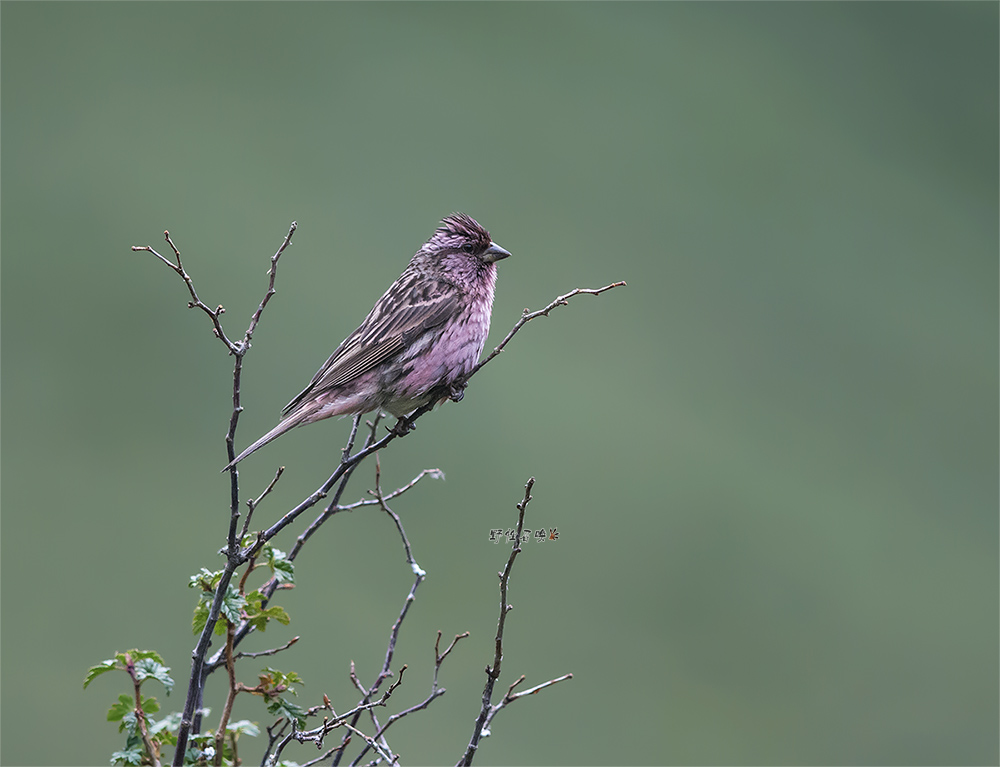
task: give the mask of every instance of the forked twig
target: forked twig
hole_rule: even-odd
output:
[[[572,678],[572,674],[567,674],[541,684],[522,693],[513,693],[513,689],[525,679],[523,675],[512,684],[505,695],[498,704],[492,705],[492,696],[494,684],[500,675],[503,652],[503,637],[506,615],[513,607],[506,602],[510,576],[516,557],[520,553],[526,507],[532,499],[531,491],[535,481],[533,476],[527,481],[523,499],[516,505],[519,512],[515,543],[503,571],[499,573],[501,600],[493,664],[485,669],[487,679],[484,687],[481,710],[475,725],[474,731],[465,752],[455,767],[461,767],[471,765],[481,740],[490,734],[489,725],[498,712],[518,698],[535,693],[566,679]]]

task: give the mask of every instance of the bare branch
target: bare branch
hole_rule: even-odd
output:
[[[528,322],[540,316],[548,316],[549,312],[559,306],[568,304],[568,300],[574,296],[583,294],[598,295],[617,287],[626,286],[626,282],[618,281],[597,289],[575,289],[566,294],[558,297],[544,308],[534,312],[529,312],[526,308],[521,317],[496,348],[473,369],[466,380],[470,379],[483,367],[502,352],[505,347],[519,330]]]
[[[524,679],[523,675],[516,683],[511,686],[501,705],[496,707],[498,711],[504,706],[517,699],[535,694],[541,690],[560,682],[573,678],[573,673],[568,673],[561,676],[542,683],[521,692],[512,694],[513,687],[519,683]]]
[[[213,323],[214,334],[224,343],[231,354],[237,354],[241,349],[226,336],[219,319],[225,310],[221,304],[214,310],[205,304],[198,296],[192,279],[184,269],[181,260],[180,253],[170,238],[169,231],[164,231],[164,238],[171,248],[174,254],[176,262],[172,262],[149,246],[131,246],[134,252],[143,251],[150,252],[181,277],[188,289],[191,299],[188,304],[188,308],[198,308],[205,312]]]
[[[295,636],[282,646],[263,651],[253,652],[239,652],[233,657],[237,659],[244,658],[254,658],[274,655],[289,648],[299,641],[300,637],[299,636]]]
[[[461,634],[457,634],[443,653],[439,653],[439,644],[442,633],[439,629],[435,646],[435,663],[434,674],[432,684],[432,688],[436,689],[438,685],[438,673],[441,665],[446,657],[449,655],[460,640],[468,637],[470,634],[467,630]]]
[[[297,223],[293,221],[282,243],[271,259],[271,264],[268,271],[269,281],[267,290],[258,307],[252,316],[244,337],[244,343],[248,346],[263,311],[270,299],[276,292],[275,288],[276,268],[278,260],[284,251],[291,243],[291,238],[297,228]]]
[[[240,537],[241,542],[247,534],[253,512],[260,503],[273,489],[285,470],[285,466],[279,466],[274,477],[262,493],[255,499],[248,499],[246,503],[248,507],[248,511]]]
[[[487,679],[484,689],[481,710],[476,722],[474,731],[464,755],[456,765],[459,767],[471,765],[481,739],[490,735],[489,725],[498,712],[515,700],[526,695],[533,694],[560,681],[571,678],[571,673],[544,683],[522,693],[513,693],[514,688],[524,680],[523,675],[511,685],[505,695],[498,704],[492,705],[492,695],[494,684],[499,677],[503,652],[503,636],[506,616],[513,606],[507,603],[507,594],[510,576],[516,557],[520,553],[526,507],[532,499],[531,490],[535,481],[533,477],[526,482],[523,500],[516,505],[519,512],[515,543],[504,569],[499,575],[501,598],[493,664],[485,669]]]
[[[435,479],[443,479],[445,475],[440,469],[424,469],[408,483],[383,496],[382,500],[387,501],[392,500],[415,486],[421,479],[428,477]],[[377,498],[371,498],[340,506],[340,511],[350,511],[365,506],[380,505],[380,500]],[[368,493],[374,495],[373,491],[369,490]]]
[[[331,718],[325,717],[321,726],[308,730],[298,730],[293,727],[292,731],[281,740],[270,759],[265,755],[265,763],[275,763],[283,750],[292,740],[302,743],[314,741],[320,749],[327,734],[337,728],[345,728],[348,732],[341,744],[329,750],[325,756],[329,757],[349,743],[351,734],[357,734],[369,744],[365,750],[375,749],[378,754],[394,764],[396,760],[385,742],[378,743],[379,734],[372,738],[355,728],[358,717],[364,711],[385,706],[391,695],[402,682],[407,667],[405,663],[398,671],[396,680],[383,694],[379,700],[371,702],[365,701],[349,711],[339,715],[334,713],[328,697],[324,695],[324,705],[311,708],[306,714],[310,716],[321,710],[329,710],[335,715]],[[354,672],[353,662],[350,670],[352,681],[359,684]],[[353,722],[346,721],[353,718]]]

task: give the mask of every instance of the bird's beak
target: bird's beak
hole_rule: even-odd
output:
[[[483,253],[482,260],[488,263],[492,263],[511,256],[511,253],[506,250],[495,243],[491,241],[489,248]]]

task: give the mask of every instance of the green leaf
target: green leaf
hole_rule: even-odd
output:
[[[261,613],[269,619],[273,619],[284,625],[288,625],[290,622],[290,618],[284,608],[277,606],[273,606]]]
[[[227,588],[226,593],[222,601],[220,612],[229,622],[235,625],[240,622],[242,609],[247,606],[247,600],[230,584]]]
[[[88,671],[83,685],[84,689],[97,677],[109,671],[115,670],[117,667],[117,663],[116,659],[109,659],[96,666],[91,667]]]
[[[193,619],[192,623],[193,633],[198,634],[202,631],[207,622],[210,609],[208,600],[202,599],[195,607]]]
[[[153,741],[162,745],[176,746],[177,741],[177,737],[174,733],[167,731],[163,731],[155,735],[150,736]]]
[[[144,713],[150,714],[158,712],[160,708],[159,704],[154,696],[149,698],[142,698],[141,707]]]
[[[137,748],[131,748],[126,750],[114,752],[111,757],[110,764],[115,765],[140,765],[144,754],[144,750]]]
[[[260,730],[257,724],[245,719],[228,724],[226,728],[226,732],[234,732],[238,735],[243,734],[253,737],[258,737]]]
[[[245,600],[230,584],[222,601],[220,617],[224,620],[217,620],[213,630],[216,635],[223,635],[226,630],[226,619],[238,624],[240,617],[240,610],[245,604]],[[214,592],[203,592],[195,609],[192,624],[193,633],[197,634],[203,630],[207,622],[214,599]]]
[[[284,716],[291,720],[296,721],[297,727],[301,729],[305,727],[306,721],[306,710],[300,706],[282,697],[277,697],[270,700],[267,705],[267,709],[269,713],[275,716]]]
[[[134,649],[129,651],[134,660],[150,660],[161,665],[166,665],[163,659],[156,651]]]
[[[138,726],[137,718],[133,709],[122,717],[119,727],[119,732],[126,731],[131,738],[137,736]]]
[[[199,588],[205,591],[214,591],[215,587],[221,579],[222,571],[210,571],[206,568],[202,567],[199,573],[189,577],[189,588]]]
[[[128,695],[123,694],[118,697],[118,702],[112,705],[108,712],[107,717],[107,721],[119,721],[127,714],[133,710],[134,706],[134,699]]]
[[[294,566],[285,553],[279,549],[273,548],[270,553],[268,564],[279,584],[290,584],[294,583]]]
[[[157,721],[150,720],[148,724],[150,734],[157,734],[163,731],[167,731],[175,733],[179,730],[182,715],[178,712],[172,712]]]
[[[290,619],[286,611],[281,606],[275,606],[265,609],[261,609],[264,597],[258,590],[247,595],[247,605],[245,612],[248,620],[254,628],[260,631],[264,631],[268,621],[272,619],[276,620],[284,625],[288,625]]]
[[[159,656],[154,653],[147,653],[134,664],[137,679],[141,682],[149,678],[155,679],[161,682],[165,686],[168,696],[174,685],[174,681],[169,674],[170,668],[165,666]]]
[[[295,671],[287,672],[283,672],[266,666],[260,678],[263,684],[267,679],[271,687],[277,687],[282,685],[291,693],[296,694],[294,689],[291,685],[294,683],[304,684],[302,679]]]

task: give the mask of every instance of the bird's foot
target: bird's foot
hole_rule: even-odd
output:
[[[417,427],[410,418],[406,416],[402,416],[397,419],[396,424],[391,428],[388,431],[398,437],[404,436]]]
[[[448,397],[452,402],[460,402],[464,397],[464,390],[467,386],[467,382],[462,381],[450,385]]]

